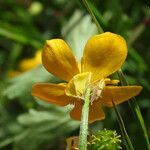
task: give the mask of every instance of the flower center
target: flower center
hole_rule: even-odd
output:
[[[105,86],[118,85],[119,81],[120,80],[112,80],[109,78],[107,78],[103,79],[105,78],[102,79],[91,86],[91,100],[90,101],[92,106],[92,103],[96,100],[97,100],[102,97],[101,94],[102,96],[102,92],[105,87]]]
[[[92,106],[92,103],[96,100],[98,100],[101,96],[102,91],[105,86],[105,79],[103,79],[101,80],[96,83],[94,84],[96,85],[91,86],[91,99],[90,100]]]
[[[98,81],[96,81],[92,83],[90,82],[91,74],[90,72],[86,72],[84,73],[78,74],[73,77],[68,84],[66,89],[65,91],[67,96],[72,97],[73,97],[79,100],[83,100],[84,102],[85,97],[85,93],[88,86],[90,86],[91,92],[90,101],[91,105],[92,105],[94,101],[99,99],[100,97],[101,99],[101,95],[103,90],[106,85],[113,85],[118,83],[120,81],[116,80],[110,80],[109,78],[105,78],[104,80],[104,78]]]

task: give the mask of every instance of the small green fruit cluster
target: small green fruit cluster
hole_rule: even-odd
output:
[[[104,129],[104,130],[99,131],[95,133],[90,136],[89,135],[88,150],[117,150],[122,149],[121,146],[121,142],[120,137],[122,137],[115,132],[117,131],[108,130]]]

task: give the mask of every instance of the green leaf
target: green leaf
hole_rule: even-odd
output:
[[[83,52],[84,47],[86,43],[86,42],[92,35],[97,34],[97,29],[94,23],[93,24],[89,15],[87,15],[83,16],[83,13],[81,11],[77,10],[76,10],[68,22],[66,23],[62,29],[62,34],[66,40],[69,45],[72,49],[77,59],[80,60]]]
[[[41,46],[42,40],[40,35],[38,33],[38,36],[35,36],[35,33],[31,32],[26,32],[25,30],[18,26],[13,26],[7,23],[1,22],[0,25],[0,35],[5,37],[7,38],[23,44],[29,44],[36,48],[40,48]]]
[[[7,98],[12,99],[18,97],[24,98],[23,97],[25,96],[26,98],[26,95],[30,96],[31,94],[31,88],[34,83],[50,81],[51,79],[51,82],[58,82],[58,79],[57,79],[49,73],[41,66],[40,66],[36,68],[31,70],[31,71],[26,72],[16,77],[9,80],[9,83],[7,87],[3,92],[3,95],[9,97]]]
[[[40,146],[41,145],[46,142],[51,141],[52,146],[57,147],[57,145],[54,146],[55,141],[52,141],[56,139],[54,138],[62,137],[68,133],[69,133],[78,128],[80,123],[69,118],[69,109],[68,107],[62,108],[51,106],[51,110],[50,108],[49,111],[39,111],[32,109],[27,113],[23,114],[18,117],[18,120],[21,124],[26,125],[29,127],[17,136],[15,138],[14,143],[14,148],[18,150],[20,149],[24,150],[27,149],[23,146],[29,143],[33,143],[32,144],[28,146],[28,150],[37,150]]]
[[[64,108],[54,107],[54,105],[50,105],[52,106],[48,109],[51,111],[39,111],[32,109],[29,110],[29,113],[26,113],[19,116],[18,119],[19,123],[20,123],[24,125],[34,125],[32,124],[36,125],[38,123],[45,122],[49,121],[50,122],[56,121],[60,119],[60,117],[64,118],[64,114],[69,112],[68,111],[68,110]]]

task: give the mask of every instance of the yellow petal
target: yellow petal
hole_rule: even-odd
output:
[[[81,72],[81,63],[78,63],[78,67],[80,72]]]
[[[105,79],[105,84],[108,85],[119,85],[117,84],[121,81],[117,80],[112,80],[108,78]]]
[[[66,90],[66,95],[73,97],[77,97],[78,96],[82,97],[83,96],[86,89],[87,84],[89,75],[91,74],[87,72],[85,73],[83,73],[75,75],[70,81],[67,85],[66,89],[65,92]]]
[[[84,49],[84,51],[82,61],[82,71],[85,72],[92,72],[93,74],[93,81],[104,78],[108,76],[118,70],[124,62],[127,55],[127,46],[125,40],[120,36],[116,34],[108,32],[105,33],[97,35],[94,36],[89,39]]]
[[[100,101],[96,100],[98,101],[96,101],[92,103],[94,104],[90,105],[89,116],[89,121],[90,123],[94,122],[98,120],[101,120],[105,118],[105,115],[101,107],[101,105]]]
[[[36,67],[42,63],[38,62],[33,58],[31,59],[23,59],[19,64],[19,70],[23,72],[27,71],[34,68],[35,67]]]
[[[141,86],[107,86],[103,89],[102,94],[102,98],[100,98],[100,102],[101,101],[103,105],[110,107],[112,107],[113,106],[112,101],[113,99],[113,101],[116,105],[128,100],[133,97],[137,95],[141,92],[142,88]]]
[[[41,50],[38,50],[36,53],[34,58],[23,59],[19,64],[19,70],[23,72],[27,71],[35,67],[36,67],[41,64]]]
[[[46,43],[46,44],[42,53],[42,61],[44,66],[49,72],[63,80],[68,81],[75,75],[79,73],[79,70],[78,65],[75,58],[68,45],[63,40],[59,39],[55,39],[51,40],[47,40]]]
[[[35,55],[35,58],[34,58],[38,63],[39,61],[39,65],[41,62],[41,58],[42,50],[38,50]]]
[[[66,85],[62,84],[52,84],[44,83],[41,83],[33,85],[32,90],[32,95],[38,98],[48,102],[56,104],[62,106],[64,106],[70,103],[71,103],[71,99],[67,96],[65,95],[65,91]]]
[[[104,119],[105,117],[105,115],[101,107],[100,101],[95,101],[91,106],[90,104],[89,111],[89,123],[91,123],[95,121]],[[76,100],[75,105],[73,109],[70,113],[71,118],[75,119],[76,120],[81,120],[82,106],[82,104],[83,106],[82,101],[77,101]]]
[[[81,120],[82,106],[82,101],[76,101],[74,105],[74,107],[70,113],[70,117],[76,120],[80,120],[79,121]]]

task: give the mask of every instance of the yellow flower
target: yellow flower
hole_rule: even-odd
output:
[[[138,95],[142,89],[142,86],[116,86],[119,80],[111,80],[107,77],[118,70],[121,66],[125,60],[127,55],[127,48],[125,40],[120,36],[113,33],[107,32],[102,34],[96,35],[90,38],[87,42],[84,49],[81,65],[78,64],[68,45],[62,39],[57,39],[47,40],[44,49],[42,53],[42,62],[44,66],[49,72],[63,80],[68,83],[55,84],[45,83],[41,83],[33,85],[32,92],[33,95],[48,102],[63,106],[70,104],[74,104],[74,107],[70,114],[71,117],[77,120],[81,119],[82,106],[84,102],[84,94],[87,86],[90,86],[91,92],[90,100],[89,119],[89,123],[99,120],[104,119],[105,115],[102,109],[102,105],[103,106],[113,107],[112,100],[116,105],[128,100],[132,97]],[[90,75],[91,75],[90,83],[87,83]]]
[[[35,67],[41,64],[41,50],[38,50],[33,58],[25,59],[22,60],[19,64],[19,70],[21,70],[21,72],[24,72],[34,68]]]
[[[41,50],[39,50],[34,54],[36,55],[32,58],[25,59],[21,60],[21,61],[18,66],[18,69],[16,70],[10,70],[8,73],[8,77],[12,78],[17,76],[21,74],[22,74],[22,73],[34,68],[35,67],[36,67],[41,64]]]

